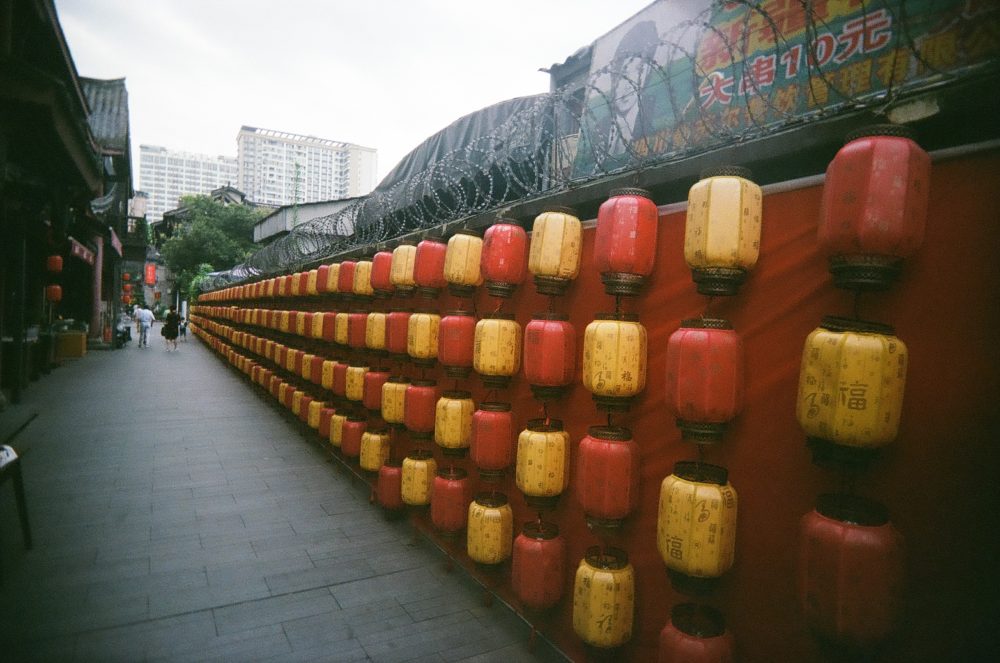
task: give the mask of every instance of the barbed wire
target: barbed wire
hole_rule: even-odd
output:
[[[831,9],[834,3],[772,1],[715,1],[695,16],[656,31],[655,40],[617,54],[587,76],[531,101],[486,133],[450,151],[403,180],[380,187],[335,213],[303,223],[232,269],[212,274],[201,283],[204,291],[290,271],[354,250],[507,206],[514,201],[555,194],[594,179],[644,169],[762,136],[849,110],[869,109],[881,112],[906,95],[929,85],[973,74],[994,64],[1000,48],[1000,5],[959,1],[861,0],[859,7]]]

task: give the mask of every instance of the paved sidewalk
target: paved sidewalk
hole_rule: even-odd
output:
[[[498,602],[485,608],[482,590],[461,570],[446,572],[444,556],[403,521],[389,522],[368,501],[368,488],[330,460],[320,448],[193,338],[174,352],[165,352],[156,326],[151,347],[89,353],[30,386],[23,403],[0,414],[4,429],[36,410],[41,414],[14,442],[21,454],[35,549],[23,552],[9,483],[0,492],[0,556],[5,584],[0,590],[0,660],[93,661],[187,660],[458,661],[555,661],[563,658],[542,645],[528,652],[528,626]]]

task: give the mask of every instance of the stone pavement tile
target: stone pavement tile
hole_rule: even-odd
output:
[[[343,583],[329,589],[341,607],[346,608],[359,606],[368,603],[375,597],[395,596],[400,603],[410,600],[416,600],[431,593],[442,593],[447,591],[447,584],[436,569],[420,568],[386,575],[374,576],[351,582]]]
[[[277,595],[320,587],[326,587],[371,577],[374,573],[369,565],[363,560],[356,560],[339,564],[269,575],[265,579],[273,595]]]
[[[256,557],[225,562],[214,559],[206,566],[206,571],[209,585],[218,586],[237,585],[255,579],[263,580],[269,576],[315,568],[313,562],[304,551],[295,551],[283,556],[272,559],[260,559]]]
[[[219,608],[254,600],[270,597],[270,591],[263,578],[247,578],[238,584],[215,585],[168,589],[149,596],[149,617],[153,619],[166,616],[182,614],[195,611]]]
[[[141,595],[150,596],[179,589],[205,587],[209,584],[204,569],[183,569],[171,571],[152,573],[142,576],[114,579],[88,584],[87,605],[110,602]]]
[[[0,636],[0,652],[3,652],[4,659],[10,661],[36,661],[40,662],[69,661],[73,659],[76,647],[77,635],[56,637],[48,637],[27,641],[8,641]]]
[[[313,662],[322,663],[369,663],[375,659],[370,658],[364,648],[355,640],[346,640],[341,642],[335,647],[323,645],[309,649],[291,651],[290,653],[259,659],[260,663],[309,663]]]
[[[153,657],[168,655],[180,643],[197,640],[206,641],[216,636],[211,611],[199,612],[91,631],[78,635],[76,659],[86,661],[135,661]]]
[[[388,663],[408,661],[427,656],[435,657],[454,643],[462,643],[469,632],[470,627],[479,627],[472,615],[465,611],[400,626],[390,630],[360,637],[359,641],[373,660]]]
[[[181,640],[167,654],[151,656],[147,660],[151,662],[174,663],[189,661],[250,661],[274,656],[279,658],[291,654],[291,647],[280,625],[274,624],[226,635],[212,637],[208,639]]]
[[[288,621],[301,617],[324,613],[339,608],[336,601],[325,587],[249,601],[212,610],[215,620],[216,630],[219,635],[249,630],[261,626]]]
[[[545,663],[564,663],[568,660],[559,653],[544,645],[540,644],[531,649],[526,638],[523,642],[515,643],[486,652],[476,654],[462,658],[447,658],[454,663],[518,663],[524,661],[529,661]]]

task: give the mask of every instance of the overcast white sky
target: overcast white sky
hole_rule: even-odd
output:
[[[508,98],[548,91],[549,77],[538,69],[558,63],[650,4],[651,0],[358,0],[240,0],[55,0],[60,20],[80,76],[99,78],[127,77],[136,186],[138,187],[138,144],[151,144],[198,153],[236,156],[236,135],[242,124],[355,143],[377,149],[379,180],[424,139],[465,114]]]

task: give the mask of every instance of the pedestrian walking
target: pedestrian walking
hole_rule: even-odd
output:
[[[171,348],[176,351],[178,349],[177,340],[179,333],[179,328],[181,319],[174,306],[170,306],[169,311],[165,317],[164,326],[161,333],[166,340],[167,350],[168,352]]]
[[[188,322],[186,318],[181,318],[179,328],[179,338],[186,342],[187,338],[187,328]]]
[[[155,314],[144,304],[138,306],[135,313],[135,317],[136,327],[139,338],[138,347],[148,347],[148,332],[155,320]]]

